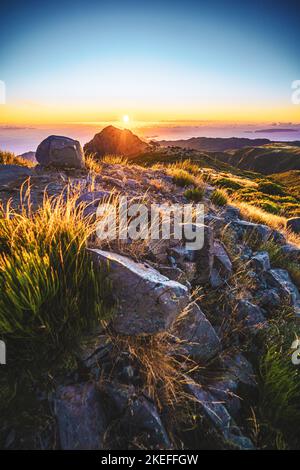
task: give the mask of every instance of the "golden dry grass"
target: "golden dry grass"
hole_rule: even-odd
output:
[[[85,155],[85,165],[88,170],[94,173],[100,173],[102,169],[102,166],[100,161],[96,159],[94,155],[92,154],[87,154],[89,155]]]
[[[125,351],[137,363],[143,382],[143,389],[155,402],[161,411],[165,406],[174,408],[185,403],[187,399],[193,399],[186,391],[187,380],[186,375],[189,370],[197,368],[196,364],[180,353],[180,344],[168,331],[154,335],[144,336],[128,336],[111,334],[111,340],[114,346],[114,353],[117,356]]]
[[[267,212],[260,208],[237,200],[232,198],[230,201],[230,205],[231,204],[240,209],[242,217],[246,219],[255,223],[265,224],[274,229],[282,231],[285,236],[289,242],[294,244],[300,248],[300,236],[287,230],[286,227],[287,217],[280,216]]]
[[[103,162],[109,164],[117,164],[126,166],[130,164],[130,163],[127,157],[120,155],[106,155],[100,160]]]
[[[9,165],[11,164],[28,167],[33,167],[36,165],[35,164],[21,157],[16,157],[13,153],[0,150],[0,164]]]

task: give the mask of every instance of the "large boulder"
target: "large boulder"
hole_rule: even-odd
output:
[[[79,142],[68,137],[52,135],[48,137],[39,144],[36,153],[36,161],[43,166],[50,166],[70,168],[84,168],[84,157],[82,148]]]
[[[98,450],[103,449],[103,440],[107,425],[106,417],[99,393],[93,383],[84,383],[74,385],[60,386],[57,391],[54,400],[54,413],[57,419],[60,442],[60,445],[63,450]]]
[[[99,133],[95,135],[93,139],[84,146],[84,151],[89,154],[92,154],[99,158],[107,154],[122,155],[129,157],[133,157],[145,151],[149,148],[148,144],[144,142],[137,136],[127,129],[121,130],[111,125],[106,127]]]
[[[189,301],[189,289],[185,286],[164,276],[147,264],[138,263],[124,256],[118,254],[97,249],[89,249],[89,252],[95,261],[109,267],[109,271],[108,275],[111,280],[115,290],[115,297],[118,305],[117,309],[117,313],[113,321],[113,326],[117,333],[127,335],[154,334],[168,329],[182,310],[186,307]]]

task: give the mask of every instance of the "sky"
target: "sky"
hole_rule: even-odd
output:
[[[6,83],[6,105],[0,105],[0,125],[38,125],[122,121],[123,115],[128,115],[130,123],[199,121],[206,120],[247,122],[300,122],[300,107],[291,103],[291,83],[300,78],[300,3],[288,1],[278,3],[268,0],[234,1],[230,0],[190,1],[102,1],[54,0],[50,2],[30,0],[20,2],[1,0],[0,57],[0,79]]]

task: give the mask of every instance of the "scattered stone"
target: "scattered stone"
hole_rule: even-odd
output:
[[[196,284],[202,284],[206,283],[210,281],[214,258],[214,242],[213,229],[208,226],[204,226],[204,242],[203,246],[201,250],[195,250],[194,253],[197,271],[196,276],[194,280]]]
[[[296,218],[292,218],[288,219],[286,225],[287,229],[288,229],[295,233],[300,233],[300,217],[294,217]]]
[[[232,273],[232,263],[229,257],[225,247],[223,243],[219,241],[215,240],[214,242],[213,253],[214,254],[213,267],[219,274],[222,280],[224,281],[228,280]]]
[[[300,296],[299,292],[297,288],[293,283],[287,271],[282,269],[272,269],[265,273],[265,279],[269,286],[278,289],[279,294],[285,299],[289,301],[290,305],[293,305],[296,316],[300,315]]]
[[[113,321],[113,326],[117,333],[128,335],[153,334],[167,330],[172,324],[181,311],[185,308],[189,301],[189,289],[185,286],[177,282],[170,280],[148,265],[135,262],[127,257],[110,252],[94,249],[90,249],[89,251],[94,259],[102,264],[110,266],[108,275],[116,289],[115,294],[118,305],[117,313]]]
[[[212,288],[215,289],[220,287],[224,285],[224,280],[221,276],[217,269],[213,268],[211,273],[210,282]]]
[[[257,300],[260,306],[267,308],[276,308],[280,306],[281,305],[281,301],[280,296],[277,289],[273,288],[269,289],[264,289],[260,291],[257,292]]]
[[[238,417],[241,409],[241,401],[237,393],[238,391],[238,382],[232,379],[227,376],[209,385],[208,388],[209,392],[214,396],[217,401],[225,406],[230,415],[236,418]]]
[[[131,442],[138,438],[139,442],[142,440],[146,449],[171,449],[171,444],[169,438],[156,408],[154,404],[145,396],[141,393],[137,394],[135,388],[131,386],[127,386],[119,383],[110,382],[101,385],[101,393],[105,395],[106,400],[114,415],[118,419],[120,428],[123,435],[127,442]]]
[[[59,387],[54,398],[54,413],[57,419],[61,450],[96,450],[103,449],[103,440],[107,425],[107,421],[103,406],[98,392],[94,384],[90,383],[79,384]]]
[[[112,344],[110,340],[107,335],[103,334],[103,332],[100,328],[99,331],[87,336],[81,341],[80,346],[78,350],[77,355],[79,359],[84,365],[86,367],[90,369],[97,369],[101,366],[101,362],[105,356],[107,356],[112,349]]]
[[[268,252],[264,251],[254,254],[256,255],[252,257],[252,264],[255,269],[257,273],[269,270],[271,268],[269,256]]]
[[[299,262],[300,264],[300,248],[292,244],[289,244],[289,243],[280,247],[280,250],[282,254],[290,260],[292,261]]]
[[[204,363],[216,356],[216,355],[220,350],[221,343],[214,329],[201,310],[198,305],[194,304],[188,312],[183,314],[176,325],[176,331],[175,333],[182,342],[182,350],[183,354],[188,355],[197,361]]]
[[[55,136],[53,135],[48,137],[39,144],[36,153],[36,161],[43,166],[48,166],[74,168],[81,168],[79,169],[85,168],[83,151],[79,142],[70,138],[62,136]]]
[[[240,300],[237,305],[237,319],[243,322],[243,324],[253,332],[255,332],[265,326],[266,320],[262,311],[257,305],[253,304],[247,300]]]
[[[94,191],[90,192],[84,193],[77,199],[76,204],[76,206],[82,206],[84,207],[83,211],[83,215],[87,217],[87,216],[91,216],[96,215],[97,210],[99,205],[100,204],[104,202],[108,202],[111,195],[112,194],[108,191]]]
[[[168,266],[162,265],[158,265],[157,268],[160,273],[165,276],[171,280],[178,282],[187,286],[190,290],[191,286],[188,280],[188,276],[187,273],[177,267]],[[194,273],[193,276],[194,278]]]
[[[225,406],[216,400],[215,396],[205,390],[199,385],[190,381],[187,386],[190,393],[192,393],[196,399],[200,410],[210,422],[210,425],[214,427],[220,434],[225,444],[233,449],[246,450],[254,449],[252,442],[246,437],[245,437],[228,412]]]
[[[261,224],[256,224],[248,221],[242,220],[233,220],[230,226],[236,231],[241,239],[242,239],[245,235],[247,239],[251,239],[258,243],[266,241],[272,237],[273,230],[269,227],[265,225]]]
[[[242,354],[239,353],[233,356],[226,356],[222,358],[222,360],[228,371],[230,377],[237,382],[240,382],[246,385],[253,387],[257,386],[255,375],[253,368],[251,364]]]
[[[225,219],[229,221],[233,219],[240,219],[240,210],[236,207],[229,205],[225,208],[224,214],[223,214]]]

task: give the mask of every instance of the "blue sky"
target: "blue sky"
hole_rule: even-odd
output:
[[[7,86],[7,108],[1,109],[3,121],[46,120],[77,120],[112,119],[123,113],[134,115],[136,119],[211,119],[250,118],[274,114],[274,119],[300,117],[300,107],[296,110],[290,103],[290,87],[293,80],[300,79],[300,6],[295,2],[253,1],[249,2],[215,1],[202,2],[184,1],[141,2],[131,1],[64,1],[40,2],[29,0],[25,2],[1,2],[1,14],[4,20],[0,29],[0,79],[5,81]]]

